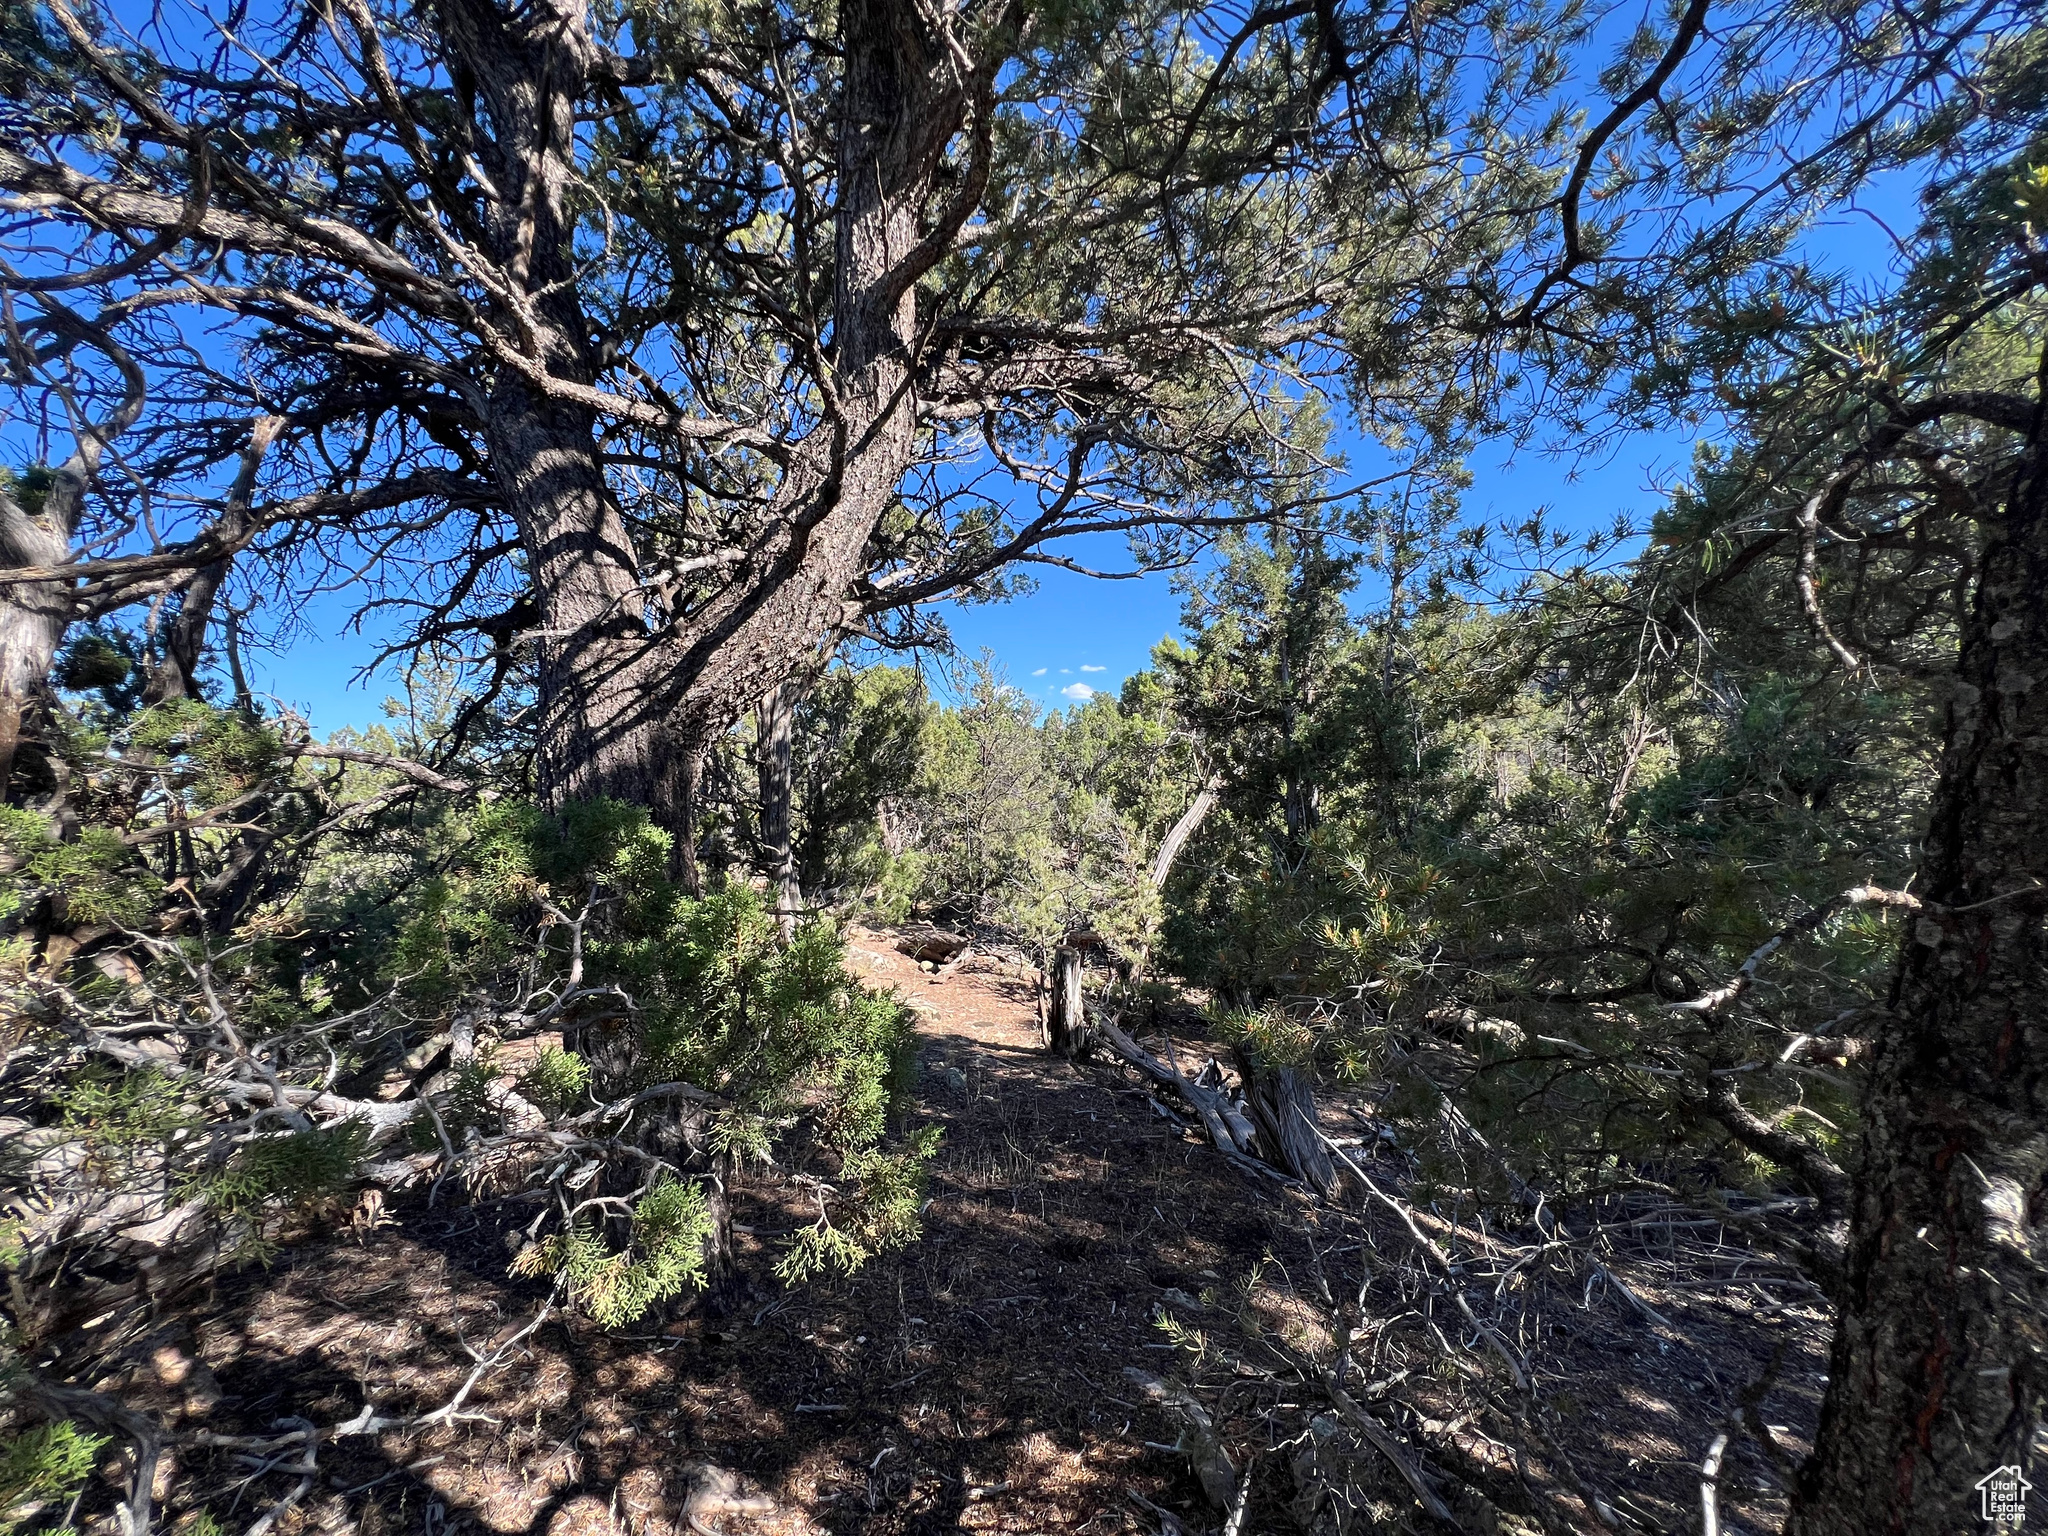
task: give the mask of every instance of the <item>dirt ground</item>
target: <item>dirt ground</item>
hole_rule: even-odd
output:
[[[1132,1074],[1051,1060],[1038,1049],[1033,977],[988,955],[935,977],[893,948],[891,935],[853,930],[849,962],[872,982],[899,987],[923,1019],[919,1117],[945,1127],[920,1241],[846,1279],[785,1291],[770,1277],[775,1231],[793,1215],[762,1191],[741,1189],[742,1246],[753,1291],[727,1313],[619,1335],[551,1321],[475,1388],[481,1420],[323,1445],[316,1468],[213,1451],[181,1468],[168,1510],[182,1536],[248,1529],[274,1502],[296,1493],[272,1530],[662,1536],[678,1531],[692,1465],[731,1468],[774,1509],[724,1515],[706,1529],[760,1533],[1123,1532],[1220,1528],[1168,1423],[1123,1373],[1189,1374],[1156,1317],[1173,1316],[1240,1363],[1247,1315],[1307,1355],[1328,1342],[1320,1286],[1348,1295],[1383,1246],[1383,1217],[1327,1206],[1239,1171],[1160,1114]],[[1437,1466],[1453,1466],[1550,1530],[1599,1530],[1586,1499],[1597,1495],[1617,1530],[1697,1530],[1700,1457],[1776,1358],[1758,1414],[1792,1456],[1804,1451],[1817,1407],[1828,1318],[1790,1271],[1728,1246],[1720,1268],[1668,1258],[1647,1230],[1604,1258],[1667,1321],[1655,1324],[1603,1284],[1527,1286],[1511,1315],[1552,1449],[1519,1457],[1471,1401],[1475,1334],[1424,1309],[1387,1322],[1362,1369],[1433,1356],[1431,1337],[1459,1345],[1379,1399],[1378,1412]],[[295,1419],[330,1425],[360,1411],[415,1412],[443,1402],[482,1355],[529,1319],[545,1291],[507,1278],[506,1233],[532,1219],[531,1205],[443,1196],[394,1211],[391,1225],[287,1249],[269,1268],[223,1277],[195,1332],[171,1320],[133,1350],[130,1381],[179,1427],[254,1432]],[[1294,1530],[1290,1439],[1315,1409],[1296,1385],[1240,1364],[1217,1409],[1226,1442],[1255,1465],[1245,1532]],[[1738,1529],[1774,1529],[1781,1502],[1756,1445],[1739,1436],[1722,1482],[1724,1511]],[[1331,1095],[1324,1124],[1396,1187],[1403,1167],[1373,1132],[1369,1095]],[[1191,1067],[1213,1049],[1183,1030],[1170,1046]],[[1397,1523],[1424,1530],[1413,1504]]]

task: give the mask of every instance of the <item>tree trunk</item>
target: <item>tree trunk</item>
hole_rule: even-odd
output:
[[[419,322],[393,354],[463,336],[438,378],[474,417],[497,501],[516,526],[532,600],[537,790],[548,807],[603,794],[650,807],[676,837],[679,866],[689,864],[688,789],[669,764],[694,760],[770,688],[809,664],[822,644],[864,617],[853,588],[866,569],[870,539],[918,454],[918,280],[944,259],[986,190],[995,78],[1022,11],[994,28],[987,67],[963,70],[952,18],[901,0],[850,0],[836,10],[841,86],[833,112],[833,296],[802,358],[810,419],[770,453],[780,477],[763,518],[708,555],[721,576],[674,609],[644,578],[634,532],[615,502],[605,455],[627,418],[649,434],[649,450],[678,460],[745,425],[665,424],[669,404],[642,397],[630,412],[605,386],[610,345],[580,301],[588,291],[574,236],[587,204],[590,107],[614,99],[619,67],[592,33],[590,0],[512,7],[493,0],[433,0],[417,20],[448,88],[435,98],[461,117],[436,133],[465,146],[461,167],[430,157],[397,172],[433,183],[448,244],[418,273],[379,240],[307,239],[293,190],[263,185],[261,172],[183,200],[139,191],[76,212],[93,224],[176,245],[190,238],[262,261],[286,255],[316,282],[367,283],[387,305]],[[0,595],[0,765],[13,755],[21,720],[70,614],[48,608],[59,588],[28,586]],[[79,343],[101,349],[141,392],[141,373],[85,320],[46,317],[38,325],[59,339],[36,356],[39,368]],[[317,366],[330,372],[391,367],[414,378],[414,362],[377,361],[359,337]],[[364,85],[390,90],[367,29],[362,19]],[[952,154],[973,103],[976,134],[965,160]],[[41,184],[41,172],[9,155],[9,177]],[[183,664],[161,681],[166,696],[191,682]],[[96,454],[107,430],[81,433],[80,455]],[[54,516],[49,524],[68,541],[71,522]]]
[[[178,610],[165,634],[162,651],[145,685],[143,700],[150,705],[172,699],[198,697],[197,672],[215,602],[232,566],[232,557],[223,557],[197,570],[183,592]],[[245,449],[221,519],[214,527],[223,541],[237,546],[245,538],[259,464],[284,424],[282,417],[261,416],[253,424],[250,446]]]
[[[673,669],[673,650],[650,620],[637,549],[605,476],[593,409],[548,391],[513,368],[503,368],[486,400],[482,427],[493,477],[524,547],[541,623],[537,635],[537,787],[542,804],[556,811],[569,802],[603,796],[650,808],[683,847],[688,829],[669,823],[687,809],[688,793],[677,793],[663,728]],[[506,9],[490,0],[441,0],[436,7],[443,39],[472,82],[478,158],[499,194],[483,205],[482,235],[499,270],[522,290],[518,305],[502,304],[492,315],[499,330],[553,380],[584,389],[596,379],[591,323],[581,308],[573,248],[577,104],[596,56],[585,7],[573,2],[537,13]]]
[[[0,487],[0,567],[59,565],[67,558],[87,492],[108,444],[135,422],[146,401],[146,380],[133,359],[101,331],[64,311],[67,339],[98,349],[120,372],[125,387],[122,401],[102,421],[80,424],[73,454],[53,471],[39,506],[26,506]],[[5,802],[26,724],[48,687],[49,673],[64,632],[75,613],[70,582],[53,581],[0,585],[0,804]]]
[[[1150,870],[1150,882],[1155,890],[1162,890],[1179,854],[1210,813],[1217,801],[1220,780],[1212,775],[1203,785],[1195,799],[1162,840]]]
[[[711,1218],[711,1227],[704,1240],[703,1249],[705,1264],[704,1287],[699,1300],[703,1309],[715,1315],[729,1309],[741,1291],[741,1279],[735,1247],[730,1183],[735,1171],[734,1159],[720,1153],[714,1158],[711,1177],[705,1183],[707,1208]]]
[[[663,740],[664,703],[669,694],[673,656],[660,635],[649,630],[634,547],[599,464],[592,419],[584,412],[532,400],[524,386],[509,383],[494,400],[488,430],[497,483],[514,512],[530,563],[542,620],[538,654],[537,786],[542,803],[554,811],[573,801],[606,796],[653,809],[681,845],[688,841],[687,828],[669,824],[690,797],[665,781],[670,745]]]
[[[1966,624],[1917,894],[1927,905],[1912,927],[1876,1035],[1828,1389],[1814,1452],[1803,1471],[1787,1532],[1809,1536],[1886,1531],[1933,1536],[1980,1528],[1976,1482],[2004,1466],[2048,1484],[2034,1451],[2041,1424],[2048,1325],[2048,836],[2048,472],[2038,428],[2003,520],[1990,520],[1974,606]]]
[[[648,806],[676,839],[678,874],[695,885],[689,821],[693,765],[767,691],[801,670],[848,620],[847,600],[875,525],[889,510],[916,451],[916,279],[944,254],[946,231],[926,230],[948,145],[965,118],[967,98],[953,61],[907,0],[851,0],[839,9],[845,87],[838,119],[835,271],[827,415],[793,445],[762,535],[730,564],[727,582],[684,618],[650,611],[630,534],[605,480],[593,414],[503,370],[484,416],[492,468],[525,548],[542,619],[538,685],[539,791],[548,806],[601,794]],[[580,310],[571,242],[577,95],[595,56],[581,4],[511,14],[483,0],[440,0],[444,34],[478,82],[479,157],[502,196],[488,204],[492,258],[525,283],[527,308],[496,318],[551,376],[583,388],[596,376],[589,320]]]
[[[498,485],[519,526],[542,616],[538,687],[540,795],[549,806],[601,794],[649,806],[676,839],[679,871],[689,883],[689,788],[665,762],[699,757],[767,691],[802,668],[847,619],[846,601],[876,523],[888,510],[917,451],[913,361],[916,345],[915,278],[940,255],[922,228],[948,144],[964,116],[965,96],[922,17],[900,0],[854,0],[840,10],[846,86],[839,123],[836,281],[832,325],[832,416],[798,442],[776,492],[768,535],[732,566],[728,584],[675,624],[650,615],[630,535],[605,481],[590,411],[545,396],[507,369],[488,407],[485,432]],[[572,81],[588,38],[582,25],[537,27],[529,37],[477,0],[442,0],[449,36],[477,74],[492,138],[480,153],[504,200],[494,206],[494,257],[528,277],[535,345],[550,374],[581,386],[592,380],[588,322],[576,306],[566,195],[575,178],[567,157],[577,138]]]
[[[831,385],[835,420],[818,425],[798,444],[775,495],[773,535],[691,619],[679,638],[678,676],[686,680],[676,708],[714,739],[772,686],[815,665],[822,650],[851,621],[847,594],[864,568],[870,534],[897,501],[902,480],[917,455],[917,280],[945,249],[923,225],[940,185],[946,149],[965,118],[966,98],[952,62],[919,11],[904,0],[850,0],[839,9],[845,80],[838,124]]]
[[[1273,1066],[1260,1062],[1249,1047],[1241,1043],[1232,1052],[1244,1083],[1247,1106],[1258,1129],[1260,1150],[1266,1162],[1298,1179],[1327,1198],[1337,1194],[1340,1179],[1327,1150],[1317,1133],[1317,1109],[1309,1077],[1293,1068]]]
[[[65,584],[50,582],[0,586],[0,800],[4,800],[20,744],[39,701],[48,686],[48,675],[73,606]],[[69,554],[70,526],[51,516],[47,508],[31,512],[0,487],[0,566],[55,566]]]
[[[1093,1038],[1086,1020],[1082,983],[1083,973],[1082,956],[1078,950],[1062,947],[1054,952],[1049,970],[1050,996],[1043,1029],[1045,1047],[1054,1054],[1071,1059],[1083,1053]]]
[[[655,797],[650,809],[652,821],[671,834],[670,874],[692,898],[703,896],[703,879],[697,843],[697,808],[710,748],[668,733],[654,743],[659,752]]]
[[[757,708],[757,767],[759,782],[759,827],[764,869],[772,891],[777,921],[785,944],[793,939],[801,897],[794,857],[791,822],[792,780],[792,741],[796,701],[794,684],[785,681],[764,694]]]
[[[197,674],[214,608],[234,561],[225,556],[197,570],[185,588],[141,697],[146,705],[199,697]],[[267,824],[275,803],[267,796],[244,810],[226,866],[204,892],[208,926],[217,934],[230,933],[262,895],[270,873],[268,857],[277,835]],[[239,544],[245,536],[260,463],[285,423],[281,417],[263,416],[255,420],[222,516],[214,528],[225,543]],[[253,720],[254,708],[237,653],[231,661],[236,707]]]

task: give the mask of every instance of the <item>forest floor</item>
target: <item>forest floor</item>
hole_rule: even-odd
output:
[[[1104,1063],[1067,1064],[1040,1051],[1030,974],[982,953],[936,976],[894,949],[892,935],[854,929],[849,960],[867,980],[901,988],[923,1021],[919,1117],[944,1127],[921,1240],[850,1277],[785,1290],[771,1278],[774,1238],[805,1213],[748,1184],[738,1198],[749,1293],[725,1313],[620,1334],[552,1321],[479,1382],[470,1402],[487,1420],[326,1443],[312,1472],[292,1452],[251,1467],[217,1451],[181,1470],[170,1513],[187,1536],[199,1502],[220,1528],[240,1532],[295,1489],[275,1532],[678,1536],[693,1464],[728,1467],[774,1508],[718,1517],[705,1530],[782,1533],[1215,1531],[1225,1523],[1172,1445],[1180,1434],[1124,1372],[1224,1383],[1205,1398],[1252,1485],[1241,1533],[1295,1530],[1297,1441],[1319,1403],[1315,1380],[1265,1367],[1260,1337],[1304,1360],[1330,1345],[1331,1296],[1399,1283],[1396,1216],[1348,1195],[1328,1203],[1240,1171],[1161,1114],[1135,1079]],[[1789,1269],[1667,1217],[1635,1223],[1601,1257],[1663,1320],[1655,1322],[1586,1270],[1479,1294],[1527,1367],[1538,1438],[1516,1451],[1505,1427],[1501,1370],[1463,1320],[1421,1295],[1399,1316],[1361,1318],[1361,1369],[1392,1380],[1352,1388],[1425,1464],[1453,1469],[1497,1503],[1458,1516],[1465,1530],[1698,1530],[1701,1457],[1767,1379],[1755,1412],[1792,1456],[1806,1449],[1818,1403],[1829,1318]],[[334,1424],[373,1402],[380,1412],[416,1412],[444,1402],[487,1349],[530,1320],[544,1291],[506,1277],[506,1234],[531,1219],[530,1205],[443,1194],[396,1208],[388,1226],[297,1243],[135,1344],[122,1394],[190,1430],[260,1432],[285,1419]],[[1738,1432],[1720,1482],[1723,1516],[1744,1531],[1776,1529],[1782,1502],[1754,1439]],[[1403,1155],[1374,1133],[1370,1092],[1325,1095],[1324,1126],[1390,1189],[1406,1187]],[[1324,1530],[1432,1529],[1412,1499],[1375,1497],[1379,1519],[1319,1517]],[[1137,1033],[1191,1067],[1212,1052],[1190,1020],[1171,1037],[1141,1025]],[[1203,1334],[1201,1360],[1169,1341],[1161,1315]]]

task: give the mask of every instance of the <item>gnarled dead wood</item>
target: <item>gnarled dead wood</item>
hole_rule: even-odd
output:
[[[1248,1043],[1240,1043],[1232,1052],[1244,1084],[1246,1104],[1257,1127],[1259,1142],[1268,1160],[1327,1198],[1335,1197],[1340,1186],[1339,1174],[1317,1132],[1317,1112],[1312,1086],[1306,1074],[1293,1068],[1262,1063]]]
[[[1230,1509],[1238,1484],[1238,1470],[1218,1437],[1210,1415],[1186,1389],[1134,1367],[1125,1367],[1123,1374],[1151,1401],[1163,1409],[1180,1433],[1176,1448],[1187,1455],[1206,1496],[1217,1509]]]
[[[1323,1385],[1327,1396],[1347,1422],[1394,1467],[1432,1517],[1450,1529],[1459,1531],[1463,1529],[1425,1473],[1419,1461],[1375,1418],[1345,1392],[1332,1373],[1325,1378]]]
[[[1092,1041],[1092,1033],[1088,1024],[1083,993],[1083,958],[1078,948],[1061,947],[1055,951],[1049,970],[1050,991],[1042,1028],[1044,1044],[1051,1053],[1072,1059],[1084,1053]]]
[[[689,1530],[701,1536],[717,1536],[716,1528],[704,1522],[725,1514],[769,1515],[777,1510],[776,1500],[765,1494],[747,1495],[738,1476],[725,1468],[702,1462],[687,1465],[683,1471],[691,1486],[683,1507],[684,1521]]]
[[[52,1422],[77,1418],[129,1439],[134,1449],[127,1489],[117,1513],[119,1536],[148,1536],[152,1524],[154,1491],[165,1435],[155,1420],[102,1394],[84,1389],[46,1382],[31,1375],[19,1383],[19,1400],[32,1412]]]
[[[1250,1121],[1219,1091],[1200,1085],[1146,1051],[1107,1018],[1099,1018],[1094,1025],[1101,1039],[1155,1083],[1175,1093],[1196,1112],[1215,1146],[1227,1154],[1259,1158],[1257,1134]]]
[[[1220,775],[1212,775],[1204,784],[1187,809],[1169,830],[1160,843],[1149,872],[1150,883],[1155,890],[1163,890],[1179,853],[1200,827],[1216,804],[1221,783]]]

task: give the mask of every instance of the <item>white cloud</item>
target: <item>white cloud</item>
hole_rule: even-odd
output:
[[[1048,669],[1045,667],[1041,667],[1032,671],[1030,675],[1034,677],[1046,676]]]
[[[1076,701],[1087,701],[1096,695],[1097,690],[1084,683],[1077,682],[1068,685],[1060,690],[1061,696]]]
[[[1064,668],[1060,669],[1060,675],[1071,675],[1071,669]]]
[[[1078,669],[1084,673],[1088,673],[1101,672],[1106,670],[1105,666],[1084,664]]]

